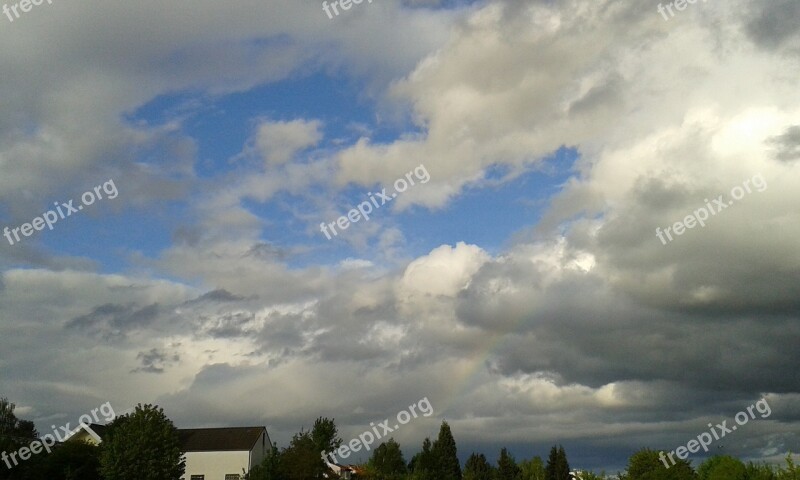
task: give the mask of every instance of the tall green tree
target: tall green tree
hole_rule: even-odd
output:
[[[422,450],[413,457],[409,465],[412,474],[411,476],[412,480],[438,480],[436,469],[437,465],[432,449],[432,445],[430,439],[426,437],[423,442]]]
[[[381,443],[374,451],[368,463],[368,468],[372,473],[374,478],[381,480],[401,480],[406,474],[408,469],[399,444],[391,437],[387,442]]]
[[[536,456],[531,459],[521,461],[519,465],[521,470],[521,480],[546,480],[546,475],[545,466],[543,461],[540,456]]]
[[[433,444],[432,450],[436,465],[437,480],[461,480],[462,477],[460,463],[457,456],[457,446],[449,425],[446,421],[443,421],[440,427],[438,438]]]
[[[177,429],[160,407],[139,404],[132,413],[118,418],[111,424],[107,432],[107,437],[100,446],[101,450],[100,462],[102,474],[106,480],[181,480],[185,470],[185,459],[181,447]]]
[[[498,457],[497,478],[499,480],[519,480],[521,471],[512,455],[510,455],[505,447],[502,447],[499,458]]]
[[[319,452],[329,453],[339,448],[342,443],[341,437],[339,437],[337,428],[333,419],[318,417],[311,430],[311,437],[315,445]]]
[[[484,454],[473,452],[466,461],[463,473],[463,480],[494,480],[494,468],[487,460]]]
[[[303,480],[322,479],[329,470],[321,457],[319,446],[313,439],[311,432],[302,431],[294,435],[288,447],[281,452],[280,473],[289,480]]]
[[[545,469],[546,473],[546,480],[571,480],[570,470],[565,451],[561,445],[552,446]]]

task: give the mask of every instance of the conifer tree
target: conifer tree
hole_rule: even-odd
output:
[[[494,468],[488,462],[484,454],[480,453],[480,454],[473,452],[467,460],[463,474],[463,480],[494,480],[493,472]]]
[[[436,480],[436,464],[430,439],[426,437],[423,442],[422,451],[415,455],[410,462],[409,468],[412,472],[412,476],[413,480]]]
[[[505,447],[503,447],[500,452],[500,456],[498,460],[497,476],[498,480],[518,480],[520,473],[520,469],[517,465],[514,458],[510,455]]]
[[[433,444],[432,450],[436,465],[437,480],[461,480],[462,477],[460,464],[457,455],[457,447],[450,428],[446,421],[443,421],[437,439]]]
[[[570,470],[565,451],[560,444],[558,447],[554,446],[551,448],[546,467],[546,480],[571,480],[570,474]]]

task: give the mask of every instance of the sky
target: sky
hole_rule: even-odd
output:
[[[494,460],[504,445],[521,461],[563,444],[572,467],[618,471],[639,447],[673,450],[762,399],[770,407],[711,447],[744,459],[777,462],[789,451],[800,451],[800,249],[800,89],[800,4],[794,0],[696,2],[679,11],[671,4],[634,0],[374,0],[328,16],[319,0],[75,2],[56,0],[0,17],[0,390],[40,430],[71,421],[108,401],[120,412],[140,403],[158,404],[179,428],[265,425],[279,447],[321,415],[334,419],[345,442],[426,397],[434,410],[393,432],[408,460],[445,420],[450,424],[463,461],[475,450]],[[691,454],[695,466],[708,454]]]

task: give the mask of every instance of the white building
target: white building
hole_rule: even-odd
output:
[[[247,472],[262,461],[272,444],[265,427],[254,427],[179,429],[182,449],[186,452],[186,466],[183,480],[241,480]]]
[[[181,447],[185,453],[186,465],[183,480],[242,480],[245,474],[264,459],[272,444],[265,426],[253,427],[178,429]],[[107,431],[107,426],[95,425],[81,425],[70,433],[66,441],[81,441],[96,445],[100,444]]]

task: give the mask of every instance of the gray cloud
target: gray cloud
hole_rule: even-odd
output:
[[[783,134],[770,138],[768,142],[775,150],[775,159],[786,162],[791,162],[800,159],[800,125],[796,125],[787,128]]]
[[[775,416],[749,425],[725,451],[761,458],[798,447],[798,270],[797,173],[791,170],[798,151],[796,67],[773,51],[790,51],[797,36],[793,2],[697,4],[679,18],[664,23],[651,4],[602,0],[597,2],[490,2],[448,12],[440,2],[377,3],[330,24],[316,4],[195,2],[192,17],[180,6],[76,4],[38,25],[21,23],[0,33],[31,50],[0,53],[0,65],[9,77],[0,90],[0,205],[12,221],[40,213],[41,205],[86,190],[88,178],[119,175],[121,208],[148,208],[178,200],[182,211],[173,220],[172,243],[151,256],[129,252],[130,268],[101,274],[96,260],[52,255],[36,245],[0,249],[0,344],[4,373],[0,386],[39,416],[54,415],[64,403],[91,408],[111,396],[114,404],[144,401],[161,403],[180,426],[265,423],[281,444],[319,415],[335,417],[346,437],[428,395],[438,413],[399,432],[408,454],[447,417],[459,442],[485,451],[505,443],[527,456],[563,439],[583,464],[618,467],[632,450],[644,446],[672,448],[766,394]],[[299,267],[288,263],[309,247],[271,243],[264,227],[279,228],[247,205],[269,202],[275,191],[289,191],[323,213],[340,188],[392,179],[405,163],[429,158],[433,188],[409,194],[410,202],[444,206],[467,188],[481,188],[486,169],[521,172],[565,144],[580,156],[539,223],[520,215],[515,243],[491,254],[474,245],[431,246],[432,253],[411,257],[404,242],[386,240],[340,263]],[[342,156],[322,150],[268,171],[245,160],[223,174],[198,179],[200,151],[187,126],[207,105],[182,105],[160,125],[128,122],[128,115],[162,95],[190,90],[215,97],[317,72],[344,72],[366,85],[364,95],[380,103],[376,117],[409,110],[415,127],[394,142],[342,146]],[[669,225],[757,172],[770,184],[667,246],[656,240],[653,229]],[[382,230],[373,222],[375,238],[399,238],[411,232]],[[296,218],[306,223],[318,213],[297,212]],[[236,406],[218,392],[236,392]],[[37,38],[57,38],[43,49]]]
[[[203,302],[201,301],[218,302],[222,303],[225,302],[233,302],[237,301],[244,300],[244,297],[238,296],[231,293],[226,290],[222,289],[218,289],[207,293],[203,295],[192,301],[193,302]]]
[[[800,27],[795,20],[800,14],[800,4],[793,0],[776,0],[768,2],[749,2],[747,12],[747,31],[757,44],[765,48],[776,49],[790,42],[800,40]]]
[[[161,309],[157,303],[143,307],[132,305],[105,304],[94,308],[90,313],[76,317],[66,322],[65,329],[76,329],[96,335],[108,340],[124,338],[126,333],[138,329],[143,329],[151,325],[159,315]]]
[[[147,352],[140,352],[136,358],[141,361],[141,366],[131,371],[131,373],[135,373],[139,372],[160,374],[164,373],[165,369],[174,364],[180,361],[180,355],[176,354],[173,354],[154,348]]]

